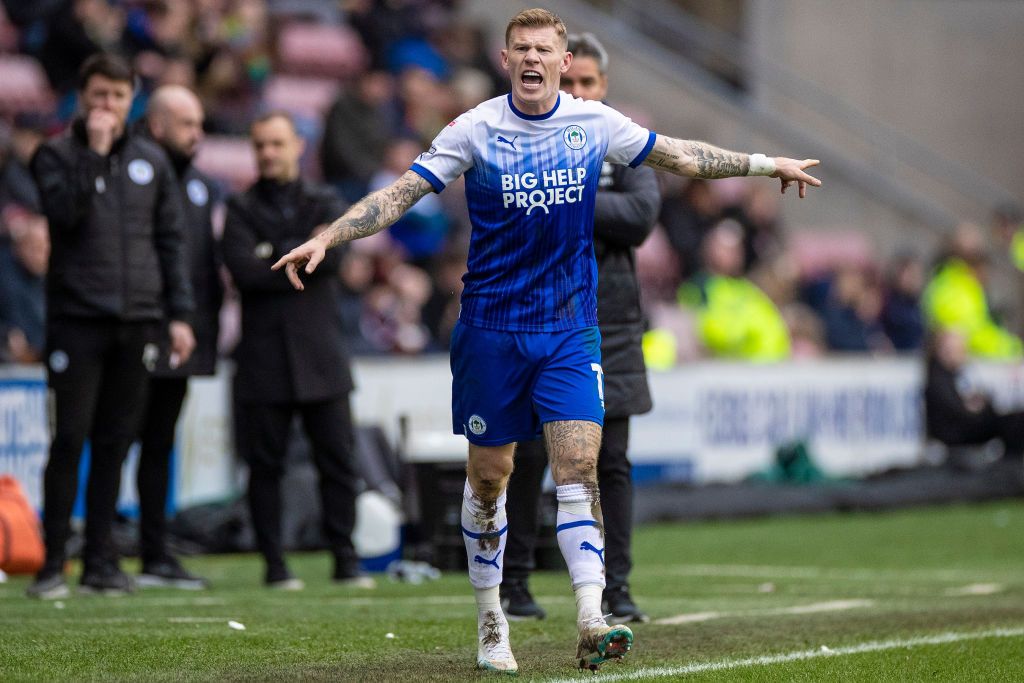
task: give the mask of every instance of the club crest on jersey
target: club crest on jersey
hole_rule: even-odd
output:
[[[473,414],[468,421],[468,428],[471,433],[478,436],[486,432],[487,426],[485,421],[478,415]]]
[[[567,147],[574,150],[580,150],[586,145],[587,137],[586,133],[582,127],[574,124],[565,128],[563,132],[563,139]]]

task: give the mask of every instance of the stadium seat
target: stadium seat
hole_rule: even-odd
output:
[[[272,77],[267,83],[264,92],[264,102],[269,109],[283,109],[295,115],[320,120],[332,104],[337,95],[339,88],[338,82],[333,79],[280,75]]]
[[[199,149],[195,162],[196,168],[227,184],[232,191],[241,191],[248,187],[257,178],[257,171],[254,153],[248,139],[244,137],[210,135],[205,138]]]
[[[0,114],[12,114],[21,112],[44,113],[51,113],[55,105],[55,99],[47,81],[46,75],[37,60],[33,57],[21,55],[3,54],[0,58]]]
[[[17,51],[19,40],[19,33],[17,29],[7,16],[2,4],[0,2],[0,53],[5,53]]]
[[[360,39],[353,29],[344,25],[327,25],[302,22],[288,23],[280,31],[277,44],[278,70],[283,73],[338,79],[346,79],[364,70],[369,62],[367,52]]]
[[[839,265],[869,266],[874,263],[874,250],[869,237],[864,232],[855,230],[821,230],[795,231],[790,235],[790,248],[802,279],[814,278],[835,270]]]

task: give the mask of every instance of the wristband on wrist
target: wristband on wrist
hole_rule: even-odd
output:
[[[749,156],[749,165],[748,176],[768,176],[775,172],[776,166],[773,158],[760,153],[756,153]]]

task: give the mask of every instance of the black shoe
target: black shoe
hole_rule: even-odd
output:
[[[305,588],[305,584],[301,579],[297,578],[284,566],[274,566],[267,568],[264,582],[266,587],[272,589],[282,591],[300,591]]]
[[[537,619],[542,621],[546,616],[546,611],[536,603],[529,591],[526,580],[506,579],[500,586],[500,600],[502,608],[507,618],[511,620]]]
[[[79,592],[114,596],[126,595],[133,592],[135,587],[132,578],[121,570],[116,563],[110,562],[96,565],[87,565],[84,569],[80,581]]]
[[[175,557],[166,556],[156,561],[147,561],[143,563],[142,571],[137,578],[137,585],[142,588],[149,587],[159,587],[174,588],[186,590],[203,590],[209,588],[209,581],[187,571]]]
[[[42,600],[54,600],[66,598],[70,596],[70,591],[64,576],[60,571],[49,570],[44,568],[35,578],[33,582],[26,590],[26,595],[29,597]]]
[[[611,614],[614,622],[619,623],[638,622],[645,623],[649,621],[649,617],[636,606],[629,592],[628,585],[604,590],[602,600],[602,613]]]
[[[335,568],[332,577],[333,584],[349,587],[364,589],[374,589],[377,587],[375,579],[361,571],[357,562],[339,561],[335,563]]]

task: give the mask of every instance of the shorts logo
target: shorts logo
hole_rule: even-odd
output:
[[[209,193],[205,184],[201,181],[197,179],[191,179],[186,186],[187,194],[191,202],[195,205],[201,207],[207,205],[209,198]]]
[[[563,132],[563,139],[567,147],[574,150],[582,149],[586,144],[587,136],[583,128],[577,125],[569,125]]]
[[[138,185],[147,185],[153,180],[154,174],[154,169],[150,162],[143,159],[135,159],[128,164],[127,169],[130,179]]]
[[[478,436],[486,432],[487,426],[485,421],[480,416],[473,414],[468,421],[468,428],[471,433]]]
[[[54,350],[49,357],[49,368],[55,373],[62,373],[69,367],[69,358],[66,352],[62,350]]]

